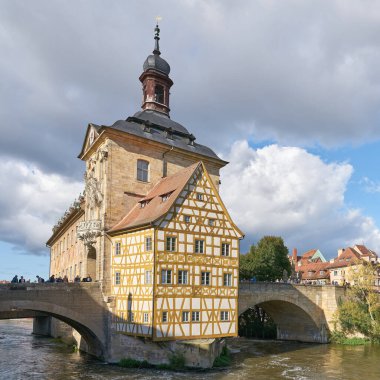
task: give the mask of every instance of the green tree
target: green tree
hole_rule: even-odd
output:
[[[289,276],[291,272],[291,266],[288,257],[288,248],[285,246],[282,238],[273,236],[265,236],[258,242],[257,246],[251,246],[250,251],[245,255],[241,255],[240,270],[240,277],[244,279],[255,277],[259,281],[274,281],[283,278],[284,270]]]
[[[374,285],[377,279],[378,266],[370,263],[363,262],[356,264],[349,268],[351,285],[347,291],[345,299],[340,301],[336,315],[336,321],[339,325],[340,331],[345,336],[358,333],[363,335],[372,341],[380,342],[380,297]]]

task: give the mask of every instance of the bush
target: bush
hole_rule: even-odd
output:
[[[227,346],[224,346],[222,350],[221,355],[214,360],[213,367],[226,367],[230,365],[231,363],[231,357],[229,352]]]

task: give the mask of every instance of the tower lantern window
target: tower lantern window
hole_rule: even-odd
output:
[[[159,103],[164,103],[164,87],[161,85],[156,85],[155,88],[155,101]]]

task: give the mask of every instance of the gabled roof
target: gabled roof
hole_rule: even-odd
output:
[[[302,279],[305,280],[320,279],[324,279],[329,278],[330,274],[328,269],[329,267],[329,263],[327,262],[318,262],[316,263],[312,262],[295,268],[296,272],[302,272]],[[322,274],[319,272],[323,271]]]
[[[107,232],[111,234],[117,231],[125,230],[151,224],[167,213],[197,168],[202,165],[200,161],[184,169],[169,177],[162,178],[144,198],[140,199],[127,215]],[[162,195],[169,195],[167,200],[163,202]]]
[[[355,245],[353,249],[360,253],[361,256],[371,257],[376,258],[378,257],[376,253],[373,251],[367,248],[366,246],[362,245]]]
[[[309,258],[314,257],[312,256],[316,253],[317,249],[313,249],[308,251],[302,255],[302,258]]]
[[[169,177],[162,178],[145,197],[139,200],[127,215],[107,232],[112,235],[118,232],[126,231],[132,229],[151,225],[167,214],[181,193],[196,171],[201,168],[206,176],[208,181],[226,216],[230,222],[232,227],[237,231],[241,238],[245,235],[233,222],[220,197],[218,192],[209,176],[206,168],[202,162],[199,162],[181,170]]]
[[[350,247],[348,247],[336,258],[335,258],[333,263],[329,263],[329,268],[335,268],[344,267],[352,265],[355,265],[361,258],[360,259],[360,254]]]

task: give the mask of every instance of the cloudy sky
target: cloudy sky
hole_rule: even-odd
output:
[[[243,250],[266,234],[281,235],[290,249],[297,247],[300,252],[317,247],[329,258],[334,256],[338,248],[362,242],[380,253],[380,2],[373,0],[352,0],[160,1],[50,0],[38,1],[0,0],[0,279],[8,279],[17,273],[32,278],[37,274],[47,276],[49,262],[45,243],[51,232],[51,227],[83,189],[84,164],[77,158],[88,122],[109,125],[139,111],[141,96],[140,76],[145,58],[152,51],[155,16],[161,15],[161,54],[171,65],[171,77],[175,83],[171,92],[171,117],[185,126],[197,137],[197,141],[210,146],[230,163],[222,172],[222,196],[236,222],[246,234]]]

